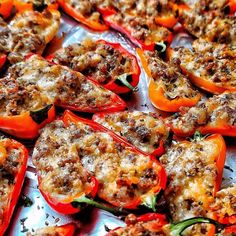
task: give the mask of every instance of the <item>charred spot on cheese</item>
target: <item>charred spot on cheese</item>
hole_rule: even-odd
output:
[[[150,71],[151,71],[152,77],[156,83],[160,85],[164,91],[164,95],[169,99],[171,100],[173,99],[186,97],[187,98],[192,98],[196,96],[196,95],[200,93],[194,88],[193,87],[187,78],[187,77],[180,73],[177,68],[173,65],[165,62],[161,60],[156,52],[145,52],[146,57],[147,55],[147,60]]]
[[[133,63],[132,59],[127,56],[114,47],[105,43],[99,42],[94,41],[88,38],[83,41],[79,44],[73,44],[66,47],[62,49],[55,53],[53,60],[56,63],[67,66],[76,71],[80,72],[86,76],[90,76],[101,84],[106,84],[124,74],[128,75],[127,79],[129,83],[132,78],[132,75],[129,76],[129,74],[133,69]]]
[[[166,143],[168,136],[169,130],[161,119],[158,119],[157,115],[153,113],[146,113],[138,111],[129,112],[127,111],[123,111],[125,112],[108,113],[101,117],[96,115],[95,121],[110,129],[128,140],[132,144],[136,146],[146,153],[151,153],[160,146],[160,141]]]
[[[48,112],[53,105],[51,104],[39,110],[35,111],[30,111],[30,115],[34,121],[38,124],[40,124],[45,120],[48,118]]]
[[[208,125],[211,127],[236,126],[236,93],[224,93],[219,95],[215,95],[207,100],[203,100],[199,101],[195,107],[189,108],[182,108],[182,110],[178,117],[174,117],[170,118],[168,122],[171,124],[174,129],[179,129],[185,133],[190,133],[202,126]]]
[[[11,201],[11,194],[13,190],[15,182],[15,178],[17,174],[22,163],[20,160],[20,156],[22,155],[21,150],[15,149],[10,148],[5,146],[4,143],[7,139],[0,139],[0,153],[4,150],[1,150],[2,149],[4,149],[5,154],[4,161],[1,157],[2,161],[0,163],[0,225],[4,222],[5,212],[9,206],[9,201]]]
[[[235,66],[236,60],[236,50],[232,47],[225,44],[212,43],[202,39],[193,41],[191,50],[187,48],[182,47],[178,47],[174,49],[170,59],[174,60],[178,59],[180,62],[180,66],[184,68],[187,72],[192,74],[197,77],[203,78],[209,81],[214,83],[218,86],[225,87],[223,86],[232,87],[236,87],[236,70]]]
[[[55,121],[44,128],[39,139],[36,144],[33,154],[33,161],[42,179],[42,186],[43,190],[49,193],[55,199],[62,199],[68,196],[73,196],[82,192],[85,184],[89,184],[87,178],[82,176],[85,171],[95,176],[99,183],[98,196],[113,204],[117,204],[122,207],[131,201],[137,199],[142,195],[148,194],[151,189],[158,184],[159,180],[156,175],[155,163],[150,160],[147,156],[135,152],[121,144],[116,142],[109,134],[94,130],[89,126],[83,123],[79,122],[75,124],[71,124],[65,127],[61,121]]]

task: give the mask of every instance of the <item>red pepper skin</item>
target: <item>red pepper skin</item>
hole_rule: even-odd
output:
[[[77,207],[76,208],[71,205],[73,204],[71,204],[76,197],[80,197],[78,196],[74,196],[70,198],[67,199],[66,202],[59,202],[54,199],[50,196],[50,193],[47,193],[42,190],[41,181],[41,177],[39,176],[38,175],[39,189],[42,195],[50,207],[58,212],[62,214],[74,214],[80,212],[81,209]],[[98,190],[98,183],[97,179],[93,176],[91,174],[91,179],[93,184],[91,189],[87,189],[84,193],[86,195],[90,195],[93,199],[96,195]]]
[[[112,137],[114,141],[122,144],[127,147],[134,152],[139,153],[146,156],[153,162],[157,163],[158,172],[158,176],[157,176],[160,181],[159,185],[154,188],[152,192],[156,194],[160,192],[160,190],[165,189],[167,181],[167,179],[166,174],[164,169],[156,159],[155,157],[147,154],[138,149],[129,143],[124,139],[116,134],[110,130],[95,122],[91,120],[85,119],[77,116],[70,111],[66,110],[64,113],[63,117],[63,121],[67,126],[70,122],[74,123],[81,122],[85,124],[90,126],[93,129],[97,131],[103,132],[108,134]],[[134,201],[122,206],[123,208],[130,209],[136,209],[141,203],[141,199],[135,199]],[[118,202],[108,200],[106,196],[98,196],[113,205],[118,207],[120,206]]]
[[[158,148],[156,149],[151,153],[149,154],[151,155],[160,157],[158,156],[161,156],[163,153],[164,155],[165,150],[164,143],[163,141],[160,141],[160,144]],[[103,118],[105,118],[103,117],[107,115],[105,114],[110,114],[112,113],[100,112],[99,113],[95,113],[92,117],[92,120],[96,122],[96,119]],[[127,140],[125,141],[129,143]],[[123,138],[125,139],[124,136]]]
[[[8,18],[10,16],[13,6],[13,0],[1,0],[0,3],[0,16],[2,16],[4,18]]]
[[[135,56],[130,53],[125,49],[118,43],[106,42],[108,41],[103,40],[99,40],[95,42],[98,44],[101,44],[108,45],[117,50],[126,58],[128,58],[132,60],[132,71],[131,71],[127,74],[132,75],[132,81],[130,82],[131,86],[135,88],[138,85],[139,81],[139,77],[141,72],[139,67],[138,62]],[[101,85],[107,89],[112,91],[117,94],[122,94],[127,93],[131,91],[128,87],[119,85],[116,82],[115,84],[116,78],[112,78],[111,81],[104,85],[105,84],[99,84]],[[45,58],[52,63],[55,56],[54,54],[50,55]],[[97,83],[98,83],[93,77],[89,76],[88,77],[89,79],[94,81]]]
[[[55,226],[55,232],[59,233],[58,234],[58,235],[63,236],[74,236],[75,234],[75,232],[77,228],[75,224],[73,223],[67,223],[69,224],[59,226]]]
[[[230,14],[234,14],[236,11],[236,0],[229,0],[229,4],[228,5],[230,8]]]
[[[104,31],[108,29],[108,27],[104,24],[99,23],[98,21],[90,20],[88,19],[84,16],[71,5],[66,1],[64,0],[57,0],[57,1],[59,5],[65,12],[76,20],[80,22],[85,25],[94,30],[100,31]]]
[[[223,236],[232,236],[236,234],[236,223],[235,225],[229,226],[225,228],[223,232]]]
[[[108,26],[122,33],[127,36],[130,40],[132,42],[136,45],[144,50],[154,51],[155,49],[155,42],[150,43],[148,44],[144,42],[141,40],[137,39],[131,35],[131,32],[122,26],[117,24],[117,23],[109,19],[110,16],[116,14],[116,11],[111,9],[107,10],[109,9],[103,10],[99,9],[100,12],[102,13],[104,21]],[[173,34],[171,33],[170,32],[165,40],[169,45],[172,42],[173,38]]]
[[[2,224],[0,226],[0,235],[3,235],[10,223],[11,218],[15,207],[16,205],[22,188],[25,175],[27,166],[28,155],[28,151],[25,146],[18,142],[14,140],[10,139],[5,139],[7,140],[0,141],[0,143],[4,142],[3,143],[4,146],[10,149],[16,149],[21,150],[21,154],[20,159],[21,157],[22,164],[14,180],[15,184],[14,185],[13,190],[10,196],[9,204],[7,208],[3,214],[4,214],[4,220]]]
[[[6,61],[7,57],[5,54],[0,54],[0,70],[2,68]]]
[[[7,133],[12,135],[21,139],[32,139],[37,137],[39,133],[39,130],[43,127],[48,123],[49,123],[55,119],[55,107],[53,106],[47,111],[48,118],[43,121],[42,123],[38,124],[34,121],[30,115],[30,112],[26,112],[19,115],[11,116],[0,116],[0,129]]]

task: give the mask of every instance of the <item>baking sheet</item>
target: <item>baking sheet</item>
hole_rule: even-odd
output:
[[[22,193],[23,194],[31,199],[33,203],[31,207],[25,207],[18,204],[16,208],[9,228],[5,235],[6,236],[21,236],[26,235],[27,232],[34,232],[35,229],[50,225],[60,225],[71,222],[75,222],[80,229],[78,235],[84,236],[87,235],[98,236],[106,234],[105,226],[111,229],[124,225],[124,222],[117,217],[105,211],[97,209],[87,208],[76,215],[68,216],[59,214],[50,208],[45,201],[38,190],[36,174],[30,156],[28,163],[28,167]],[[66,46],[72,43],[79,42],[86,37],[91,37],[94,39],[104,39],[108,41],[121,43],[123,47],[135,55],[135,47],[131,44],[129,40],[122,36],[121,34],[114,31],[108,31],[103,33],[93,32],[82,26],[66,15],[62,14],[61,26],[58,35],[59,39],[63,40],[62,46]],[[121,97],[127,102],[129,110],[152,111],[160,112],[151,105],[151,104],[148,98],[147,91],[147,77],[142,69],[138,92]],[[222,187],[230,186],[232,183],[236,183],[236,138],[226,138],[227,150],[227,157],[223,180]],[[191,45],[189,36],[184,33],[180,33],[175,38],[172,45]],[[51,53],[60,46],[57,38],[57,43],[52,42],[46,52]],[[32,147],[32,143],[25,143],[28,147]]]

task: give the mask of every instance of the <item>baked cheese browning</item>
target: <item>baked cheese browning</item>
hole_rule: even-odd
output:
[[[119,12],[126,13],[144,18],[152,18],[154,21],[154,18],[163,14],[168,13],[174,14],[168,3],[168,1],[164,0],[157,1],[155,0],[137,0],[139,1],[131,0],[132,1],[126,0],[121,0],[117,1],[111,1],[111,5]]]
[[[156,25],[152,19],[147,19],[137,16],[136,16],[129,14],[117,13],[113,15],[112,15],[107,18],[109,21],[116,22],[116,24],[122,27],[128,31],[129,32],[130,32],[131,37],[135,38],[136,40],[140,40],[144,42],[146,44],[150,44],[155,42],[159,42],[166,41],[170,35],[170,31],[167,28]]]
[[[218,154],[217,148],[217,144],[216,144],[210,140],[204,140],[196,143],[186,143],[184,142],[173,145],[160,159],[161,162],[166,170],[169,181],[169,183],[165,191],[165,196],[168,203],[170,211],[174,221],[179,221],[196,216],[206,216],[208,205],[213,202],[213,190],[217,173],[216,164],[216,158]]]
[[[19,13],[16,16],[10,23],[8,26],[0,27],[0,51],[8,54],[8,58],[11,63],[23,60],[25,56],[32,52],[41,54],[43,51],[46,45],[56,34],[59,28],[60,22],[60,15],[58,11],[54,10],[46,11],[41,13],[33,11],[27,11]]]
[[[236,215],[236,184],[235,184],[231,187],[230,187],[223,189],[216,193],[216,196],[214,201],[210,206],[210,214],[212,214],[216,216],[220,219],[224,219],[231,216]]]
[[[231,87],[236,87],[236,50],[230,47],[225,44],[221,44],[208,42],[202,39],[193,41],[191,50],[187,48],[181,47],[174,48],[172,55],[172,60],[180,60],[180,66],[184,68],[188,73],[192,74],[197,77],[203,78],[216,84],[217,86],[230,88]]]
[[[71,6],[78,12],[87,19],[91,21],[93,21],[97,22],[102,23],[102,18],[100,13],[98,12],[96,6],[97,8],[98,3],[97,2],[99,1],[95,0],[79,0],[81,1],[75,0],[65,0],[65,2]]]
[[[4,221],[5,217],[6,219],[5,213],[9,206],[12,199],[11,198],[11,194],[13,190],[15,182],[15,178],[18,172],[18,171],[23,163],[23,160],[21,160],[20,155],[22,155],[22,150],[20,149],[15,149],[7,147],[4,144],[5,139],[1,140],[0,141],[0,193],[0,225],[2,225]]]
[[[36,11],[32,11],[28,10],[20,13],[16,15],[16,16],[10,23],[10,29],[14,31],[25,31],[30,32],[34,34],[41,35],[45,41],[46,44],[52,40],[56,34],[59,29],[60,23],[60,12],[56,10],[45,10],[41,13]]]
[[[165,62],[161,60],[155,52],[145,52],[149,68],[151,72],[152,77],[157,84],[162,87],[165,96],[169,99],[183,98],[183,97],[187,98],[191,98],[196,97],[199,93],[198,91],[194,89],[186,77],[177,70],[175,66]]]
[[[125,223],[128,225],[126,227],[122,227],[115,229],[111,231],[106,235],[111,236],[134,236],[138,235],[143,236],[143,235],[156,236],[165,236],[169,235],[167,227],[162,227],[164,223],[159,219],[155,219],[147,221],[147,222],[138,220],[138,217],[133,214],[129,214],[125,219]]]
[[[143,151],[148,153],[152,153],[154,151],[159,147],[161,142],[166,143],[168,138],[169,132],[169,128],[167,128],[162,120],[154,113],[146,113],[138,111],[129,112],[127,111],[123,111],[125,112],[107,113],[101,116],[95,116],[95,121],[101,124],[111,130],[127,139],[130,143],[136,146]]]
[[[102,84],[106,84],[115,78],[123,74],[132,72],[133,68],[133,60],[115,48],[110,45],[100,42],[93,41],[90,39],[86,39],[80,43],[82,44],[73,44],[66,47],[62,49],[55,53],[53,60],[56,63],[67,66],[76,71],[80,72],[87,76],[91,76],[95,80]]]
[[[204,13],[198,14],[200,13],[194,10],[188,10],[190,11],[185,11],[184,10],[182,19],[183,17],[184,26],[190,33],[198,38],[202,38],[212,42],[223,43],[228,44],[234,46],[236,45],[236,17],[235,15],[231,16],[227,16],[223,17],[215,11],[212,11]]]
[[[206,125],[210,127],[228,127],[236,125],[236,93],[224,93],[220,95],[215,95],[207,100],[202,100],[198,102],[196,106],[189,109],[187,108],[182,108],[182,112],[175,118],[170,118],[168,122],[170,123],[173,129],[180,130],[184,133],[188,134],[189,133],[193,133],[195,130],[205,126]]]
[[[213,191],[217,175],[216,158],[218,154],[217,144],[210,140],[203,140],[201,141],[192,143],[188,142],[181,142],[174,145],[162,156],[160,157],[160,161],[165,168],[168,178],[169,183],[164,193],[169,209],[172,218],[175,223],[189,218],[200,216],[206,216],[210,205],[214,200]],[[192,235],[195,231],[197,232],[205,230],[205,226],[201,224],[201,227],[195,226],[188,235]],[[195,235],[205,235],[203,234],[194,234]]]
[[[0,95],[1,115],[16,115],[31,110],[36,110],[50,104],[74,106],[74,109],[86,110],[88,108],[98,110],[104,106],[112,105],[116,102],[112,100],[115,94],[95,84],[79,73],[72,71],[65,67],[58,65],[53,65],[39,56],[35,55],[25,61],[17,63],[9,68],[7,76],[0,80],[1,85],[0,90]]]
[[[82,169],[94,175],[99,183],[98,196],[113,204],[117,204],[122,207],[133,200],[137,200],[141,196],[148,196],[150,190],[157,185],[159,181],[156,176],[155,168],[156,162],[152,162],[147,156],[135,152],[119,143],[114,141],[112,137],[107,133],[100,132],[93,129],[83,123],[79,122],[75,124],[70,124],[64,128],[62,121],[55,121],[44,128],[40,137],[35,147],[33,154],[33,162],[42,179],[42,189],[47,192],[56,199],[77,194],[81,192],[85,183],[81,184],[76,184],[82,180]],[[74,161],[71,162],[72,156]]]

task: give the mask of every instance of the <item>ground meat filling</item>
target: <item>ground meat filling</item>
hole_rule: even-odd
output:
[[[48,62],[39,56],[36,55],[23,62],[18,63],[9,68],[7,76],[0,80],[1,87],[0,88],[0,115],[17,115],[30,110],[38,110],[50,104],[62,105],[65,104],[77,107],[81,109],[91,108],[92,109],[100,109],[100,107],[106,106],[114,104],[113,97],[115,94],[101,87],[96,85],[81,74],[72,71],[59,65],[53,65]]]
[[[173,117],[169,119],[169,122],[174,129],[179,129],[185,133],[194,132],[198,128],[205,125],[208,125],[212,127],[222,127],[223,125],[228,126],[236,126],[236,93],[225,93],[223,94],[214,96],[205,101],[205,100],[198,102],[196,106],[189,109],[187,108],[182,108],[182,112],[175,118]]]
[[[67,66],[76,71],[80,72],[86,76],[90,76],[97,81],[102,84],[106,84],[121,75],[126,74],[132,73],[133,67],[133,61],[128,57],[124,55],[116,49],[109,45],[93,41],[90,39],[86,39],[80,44],[73,44],[55,53],[55,58],[52,60],[56,63]]]
[[[178,222],[188,218],[202,216],[206,216],[209,208],[209,204],[213,202],[214,199],[213,194],[214,185],[216,180],[217,172],[216,163],[216,159],[218,155],[217,146],[215,143],[210,140],[202,140],[204,141],[189,143],[178,143],[173,145],[160,159],[161,164],[164,166],[168,177],[168,185],[164,194],[172,217],[174,222]],[[205,226],[200,227],[196,226],[186,235],[194,235],[191,233],[201,231]],[[203,234],[195,234],[199,236]]]
[[[186,77],[177,70],[175,66],[162,61],[158,56],[156,53],[150,52],[146,52],[147,60],[152,76],[152,77],[156,83],[163,88],[164,92],[164,95],[169,99],[175,99],[184,97],[188,98],[192,98],[196,96],[199,92],[194,89]]]
[[[80,0],[78,3],[78,0],[66,0],[66,2],[72,6],[77,11],[87,19],[92,21],[96,21],[97,22],[102,23],[102,21],[101,14],[97,11],[96,6],[97,8],[97,1],[95,0]]]
[[[115,22],[126,29],[130,32],[131,36],[138,40],[140,40],[146,43],[146,44],[150,44],[154,42],[159,42],[166,41],[169,35],[170,35],[170,31],[166,28],[156,25],[152,19],[145,19],[138,16],[129,15],[129,14],[118,13],[108,17],[109,21]]]
[[[159,147],[161,141],[165,143],[167,142],[168,135],[170,130],[165,126],[163,121],[159,119],[157,115],[153,113],[146,113],[137,111],[131,112],[124,111],[126,112],[119,112],[115,113],[107,114],[103,117],[96,117],[95,121],[110,129],[120,135],[124,137],[132,144],[139,148],[143,151],[148,153],[152,153],[155,149]]]
[[[26,11],[26,12],[18,14],[10,23],[7,27],[7,24],[0,28],[0,52],[8,54],[8,60],[13,64],[24,59],[25,56],[31,52],[41,54],[43,51],[47,43],[53,38],[59,27],[59,21],[60,16],[56,14],[52,14],[50,11],[45,11],[42,13],[31,11]]]
[[[56,121],[45,127],[35,147],[33,154],[33,160],[38,172],[42,179],[42,188],[52,196],[57,199],[62,199],[72,195],[76,195],[82,193],[87,183],[86,179],[83,175],[84,172],[92,174],[98,179],[99,185],[98,196],[112,203],[117,203],[122,206],[138,198],[142,195],[148,194],[149,191],[158,184],[159,180],[156,176],[155,164],[148,158],[141,154],[137,154],[131,150],[116,142],[107,133],[103,133],[92,129],[88,126],[79,122],[75,125],[71,123],[68,127],[64,127],[62,121]]]
[[[236,17],[235,15],[231,16],[226,16],[224,17],[220,15],[216,12],[215,11],[204,13],[200,13],[194,10],[189,10],[191,11],[184,11],[182,19],[184,23],[184,26],[190,33],[198,38],[202,38],[212,42],[223,43],[228,44],[234,46],[236,45]]]
[[[224,189],[220,190],[222,191],[217,192],[214,203],[212,203],[210,207],[214,217],[215,214],[218,218],[223,219],[230,216],[236,215],[236,184],[232,185],[234,186]]]
[[[198,77],[206,79],[214,83],[218,86],[236,87],[236,50],[224,44],[211,43],[201,39],[202,40],[195,40],[192,45],[192,49],[181,47],[174,48],[173,51],[172,60],[180,59],[180,66],[186,69],[190,73]]]
[[[108,233],[108,236],[121,236],[126,235],[133,236],[138,235],[161,236],[167,236],[168,234],[163,231],[161,227],[157,227],[158,224],[160,224],[159,219],[147,221],[147,222],[138,221],[137,217],[134,214],[130,214],[126,217],[125,222],[128,225],[125,227],[119,228],[115,230]]]
[[[9,205],[11,194],[13,190],[15,181],[15,177],[17,174],[19,169],[22,164],[20,160],[20,156],[21,154],[20,150],[9,148],[4,146],[1,142],[5,140],[0,140],[0,225],[3,223],[4,219],[4,213]],[[6,155],[1,153],[6,151]]]

